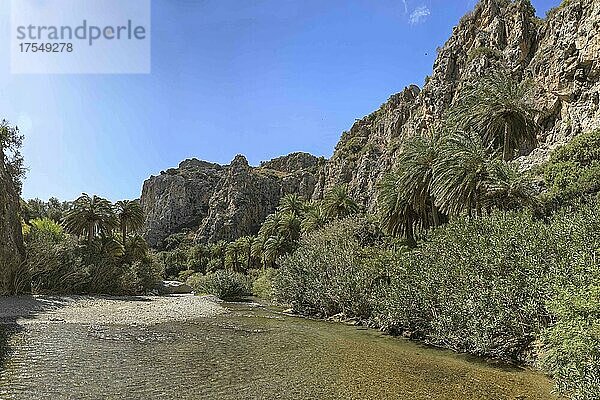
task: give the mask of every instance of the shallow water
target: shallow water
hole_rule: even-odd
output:
[[[531,371],[495,366],[464,356],[421,346],[403,339],[386,336],[378,332],[332,323],[289,317],[268,309],[247,304],[228,304],[230,312],[215,318],[200,319],[191,323],[171,323],[150,327],[94,326],[55,323],[47,324],[30,324],[9,336],[9,350],[0,373],[0,399],[408,399],[552,399],[550,382],[544,377]]]

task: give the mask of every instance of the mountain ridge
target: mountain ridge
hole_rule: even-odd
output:
[[[592,0],[571,0],[551,11],[546,19],[537,18],[529,0],[481,0],[453,29],[452,35],[439,50],[432,72],[421,89],[414,84],[393,95],[379,109],[355,122],[349,130],[343,133],[331,158],[327,160],[302,153],[293,153],[253,167],[237,157],[229,166],[221,166],[221,174],[200,174],[196,178],[188,174],[188,194],[181,190],[181,179],[151,178],[144,183],[141,200],[146,214],[146,236],[155,247],[170,234],[186,229],[195,231],[199,241],[231,240],[243,235],[256,233],[263,218],[275,209],[280,197],[288,193],[297,193],[309,199],[321,199],[326,191],[339,184],[347,185],[349,194],[370,211],[376,210],[376,185],[381,176],[392,169],[404,138],[434,128],[441,120],[464,84],[489,71],[503,69],[519,80],[532,80],[535,84],[536,107],[539,111],[538,122],[542,127],[536,149],[522,149],[519,161],[527,168],[544,162],[551,150],[567,142],[579,134],[600,127],[600,36],[595,34],[600,28],[600,3]],[[269,166],[276,166],[269,175]],[[197,201],[198,197],[210,199]]]

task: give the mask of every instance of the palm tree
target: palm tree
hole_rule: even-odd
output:
[[[267,238],[274,235],[278,232],[282,214],[280,213],[273,213],[268,216],[263,223],[259,231],[258,235]]]
[[[270,265],[273,265],[279,256],[285,252],[286,239],[280,235],[275,235],[277,236],[272,236],[267,239],[264,246],[264,254],[265,262]]]
[[[397,237],[405,236],[410,247],[416,246],[416,242],[414,232],[415,222],[418,218],[417,212],[414,209],[412,203],[402,185],[402,171],[396,171],[385,175],[378,184],[378,204],[380,215],[382,229],[389,235]]]
[[[85,193],[74,201],[72,208],[66,212],[63,221],[63,225],[66,231],[70,233],[81,237],[87,236],[88,244],[91,244],[94,238],[98,235],[104,235],[109,236],[112,231],[117,225],[116,219],[112,205],[108,200],[99,197],[95,195],[91,197]]]
[[[285,238],[288,244],[293,244],[299,239],[301,230],[301,221],[299,217],[295,214],[286,212],[281,215],[278,226],[278,232],[281,236]]]
[[[230,267],[232,271],[237,272],[239,271],[239,267],[241,263],[241,257],[243,253],[243,250],[240,245],[239,241],[235,241],[229,243],[226,248],[226,265]]]
[[[435,198],[437,204],[441,211],[449,215],[457,215],[466,210],[471,215],[473,209],[480,215],[483,204],[483,197],[486,191],[486,185],[488,177],[487,162],[490,157],[490,147],[485,147],[480,136],[472,131],[458,132],[448,138],[433,166],[432,194]]]
[[[494,73],[469,84],[460,92],[455,105],[449,110],[448,121],[455,129],[462,130],[472,128],[481,134],[485,143],[494,145],[496,149],[502,149],[503,159],[508,162],[513,159],[515,151],[519,149],[524,145],[535,145],[537,132],[539,128],[535,121],[536,111],[529,96],[531,86],[528,81],[520,83],[504,73]]]
[[[408,139],[404,144],[399,157],[398,163],[401,173],[396,177],[398,184],[406,194],[406,200],[411,203],[414,210],[419,213],[426,227],[430,225],[429,221],[431,216],[431,221],[434,226],[439,226],[441,222],[439,212],[434,198],[431,193],[433,177],[433,167],[439,155],[443,143],[441,135],[437,134],[434,130],[427,133],[413,136]]]
[[[523,173],[519,168],[518,164],[505,162],[501,160],[493,160],[489,166],[489,175],[486,195],[484,201],[485,208],[496,208],[505,211],[513,209],[520,209],[537,205],[537,200],[535,186],[529,174]]]
[[[327,223],[327,219],[324,210],[324,208],[320,202],[316,202],[311,204],[306,207],[306,211],[302,220],[301,225],[301,229],[302,233],[309,233],[313,231],[317,230],[321,228]]]
[[[255,259],[261,260],[260,261],[263,269],[267,268],[266,267],[265,252],[265,243],[268,238],[260,235],[258,235],[254,240],[252,244],[251,251],[251,256]]]
[[[211,258],[220,260],[220,266],[221,268],[225,268],[225,263],[227,243],[225,241],[221,240],[217,242],[209,245],[210,249]]]
[[[116,214],[121,232],[123,242],[124,246],[127,242],[127,236],[128,232],[134,232],[142,228],[144,223],[144,214],[140,203],[136,200],[133,201],[127,200],[119,201],[115,204]]]
[[[128,241],[126,247],[125,245],[126,252],[130,258],[130,259],[134,261],[143,259],[148,253],[148,245],[146,241],[142,236],[138,235],[133,235]]]
[[[342,218],[355,213],[359,211],[359,206],[348,194],[346,185],[338,185],[334,187],[325,195],[323,203],[324,211],[327,218],[333,219]]]
[[[278,210],[283,213],[288,213],[294,215],[298,217],[303,214],[306,206],[304,198],[303,198],[297,194],[288,194],[281,198]]]
[[[236,240],[238,246],[246,261],[246,271],[250,271],[252,264],[252,247],[255,238],[252,236],[245,236]]]

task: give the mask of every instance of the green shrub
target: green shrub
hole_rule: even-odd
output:
[[[369,246],[377,236],[374,232],[372,222],[360,217],[353,217],[333,222],[322,229],[312,233],[301,240],[298,249],[293,253],[282,258],[280,262],[281,267],[275,281],[275,290],[277,298],[281,301],[290,304],[296,312],[324,317],[342,313],[349,317],[368,318],[371,313],[371,297],[372,289],[381,278],[380,264],[373,262],[373,252],[362,246]]]
[[[178,280],[182,282],[186,282],[189,277],[196,273],[197,272],[192,269],[188,269],[188,270],[181,271],[178,276]]]
[[[36,235],[46,235],[50,238],[56,242],[59,242],[65,238],[65,234],[62,227],[54,221],[48,218],[40,218],[30,221],[30,227],[27,233],[27,236]]]
[[[144,257],[143,259],[136,261],[130,265],[126,266],[125,271],[121,278],[121,293],[133,295],[145,294],[149,290],[154,287],[161,277],[161,272],[157,263],[150,257]]]
[[[38,294],[142,294],[154,285],[159,277],[159,266],[147,255],[132,262],[125,262],[123,247],[112,239],[96,239],[91,245],[81,244],[70,235],[60,235],[53,229],[47,229],[47,223],[39,226],[33,225],[26,242],[26,258],[24,270],[20,278],[31,283],[31,293]]]
[[[254,278],[252,286],[252,294],[257,297],[263,299],[269,300],[273,300],[274,296],[273,282],[276,277],[277,270],[270,268],[266,268],[268,269],[259,270],[258,275]]]
[[[216,296],[223,300],[239,300],[252,294],[249,280],[244,274],[233,272],[226,270],[218,270],[218,271],[204,275],[197,273],[188,278],[187,284],[194,288],[198,293],[209,294]]]
[[[579,136],[567,144],[554,151],[545,166],[544,177],[548,191],[546,195],[546,201],[553,210],[566,205],[572,204],[600,192],[600,129]]]
[[[560,295],[551,304],[551,309],[556,318],[556,322],[543,335],[544,350],[540,364],[544,370],[554,378],[558,391],[562,394],[576,400],[587,400],[598,399],[600,384],[600,286],[596,285],[584,287],[569,287],[562,290]]]
[[[522,360],[528,353],[537,335],[548,322],[549,316],[544,304],[550,295],[547,259],[548,227],[541,222],[533,221],[529,214],[513,213],[495,213],[488,217],[475,219],[458,219],[432,232],[421,247],[411,252],[395,257],[389,285],[381,286],[374,317],[377,324],[392,332],[405,333],[435,345],[473,354],[511,360]]]

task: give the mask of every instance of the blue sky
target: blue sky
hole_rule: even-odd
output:
[[[73,199],[82,192],[100,194],[113,200],[138,197],[145,179],[190,157],[227,164],[238,153],[245,154],[252,165],[296,150],[329,157],[342,132],[350,127],[354,120],[373,111],[391,95],[411,83],[422,84],[424,77],[431,72],[437,47],[443,44],[462,15],[475,5],[471,0],[152,0],[152,73],[147,75],[11,75],[8,56],[0,60],[0,115],[20,127],[26,136],[24,152],[29,170],[23,193],[24,197]],[[7,1],[0,4],[0,49],[8,55],[9,22]],[[532,0],[541,16],[561,0]]]

